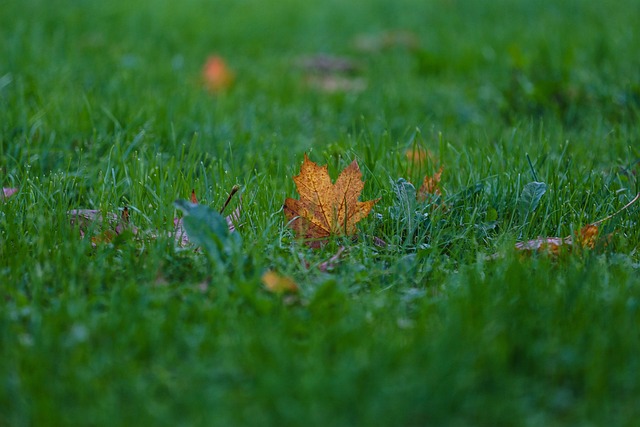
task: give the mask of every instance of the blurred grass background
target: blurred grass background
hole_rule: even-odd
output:
[[[638,192],[640,77],[637,50],[640,7],[635,1],[401,0],[307,1],[68,1],[6,0],[0,14],[0,177],[3,187],[20,187],[20,193],[0,205],[0,425],[529,425],[633,425],[638,416],[639,282],[637,207],[618,216],[603,230],[615,233],[607,250],[572,254],[560,260],[513,255],[513,241],[540,236],[563,236],[620,208]],[[336,270],[327,274],[301,264],[301,255],[316,265],[335,254],[335,243],[317,253],[293,243],[280,210],[284,199],[296,195],[292,180],[306,151],[319,164],[327,163],[333,177],[356,157],[367,180],[362,200],[383,197],[361,228],[390,242],[385,250],[362,241],[351,246]],[[218,208],[234,184],[243,185],[243,240],[254,267],[241,281],[228,276],[214,277],[202,256],[176,249],[170,236],[175,198],[187,198],[194,187],[201,202]],[[398,211],[393,182],[401,176],[417,184],[444,164],[443,189],[450,210],[427,220],[413,239]],[[134,242],[121,239],[95,249],[68,225],[67,209],[88,208],[111,212],[127,205],[134,223],[158,237]],[[365,82],[365,89],[330,92],[311,86],[300,60],[322,54],[345,58],[356,67],[347,77]],[[292,276],[300,284],[303,304],[293,306],[261,290],[259,276],[268,267]],[[205,89],[201,71],[208,55],[221,55],[237,77],[230,88],[214,95]],[[519,216],[516,202],[524,184],[533,180],[528,154],[537,179],[550,185],[536,213],[526,220]],[[418,166],[407,162],[406,150],[430,149],[436,158]]]

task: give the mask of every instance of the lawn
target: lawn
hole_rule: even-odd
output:
[[[639,8],[636,1],[417,0],[125,1],[5,0],[0,11],[0,185],[17,193],[0,197],[0,426],[496,426],[635,425],[640,415],[640,202],[627,206],[640,191],[640,103]],[[352,236],[332,236],[316,246],[299,239],[282,209],[287,198],[300,198],[293,177],[299,175],[305,154],[335,178],[355,160],[365,181],[360,201],[378,200]],[[262,279],[267,271],[298,287],[296,292],[272,292]],[[518,250],[535,239],[571,236],[556,247],[547,239],[540,250]],[[240,188],[222,214],[233,216],[235,231],[229,233],[220,211],[234,185]],[[222,61],[222,72],[206,78],[202,69],[212,56]],[[581,240],[581,231],[600,220],[595,241]],[[425,176],[436,184],[424,198],[415,198]],[[189,243],[175,238],[178,220],[188,229]],[[174,201],[190,198],[193,190],[200,206]],[[181,205],[209,216],[182,213]],[[71,211],[85,215],[81,225]]]

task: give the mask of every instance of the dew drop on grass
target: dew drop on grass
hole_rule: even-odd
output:
[[[80,343],[86,341],[88,337],[88,330],[86,326],[81,324],[74,324],[71,329],[69,336],[71,342]]]
[[[33,346],[33,337],[29,334],[25,333],[20,335],[18,339],[20,344],[24,347],[29,347]]]

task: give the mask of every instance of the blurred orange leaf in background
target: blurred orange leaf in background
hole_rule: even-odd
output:
[[[210,92],[217,93],[222,92],[231,86],[235,79],[235,75],[231,69],[227,65],[224,59],[216,54],[208,57],[203,67],[202,73],[205,85]]]

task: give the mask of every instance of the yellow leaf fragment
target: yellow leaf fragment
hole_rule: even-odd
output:
[[[578,235],[580,244],[583,247],[592,249],[594,248],[598,237],[599,229],[597,225],[592,224],[588,224],[580,230]]]
[[[443,169],[442,165],[437,172],[432,176],[425,176],[422,184],[417,193],[417,200],[421,202],[425,201],[430,195],[434,195],[438,196],[442,194],[439,185]]]
[[[355,160],[343,170],[334,185],[329,177],[327,165],[321,167],[309,160],[306,154],[299,175],[292,177],[295,183],[300,196],[299,200],[287,198],[284,204],[284,212],[290,226],[299,237],[310,239],[322,240],[332,236],[343,236],[353,235],[356,231],[356,225],[359,221],[367,216],[372,208],[379,199],[361,202],[358,199],[364,187],[364,182],[358,165]]]
[[[261,279],[267,290],[274,293],[298,293],[298,285],[290,278],[286,276],[283,276],[271,270],[264,273]]]

